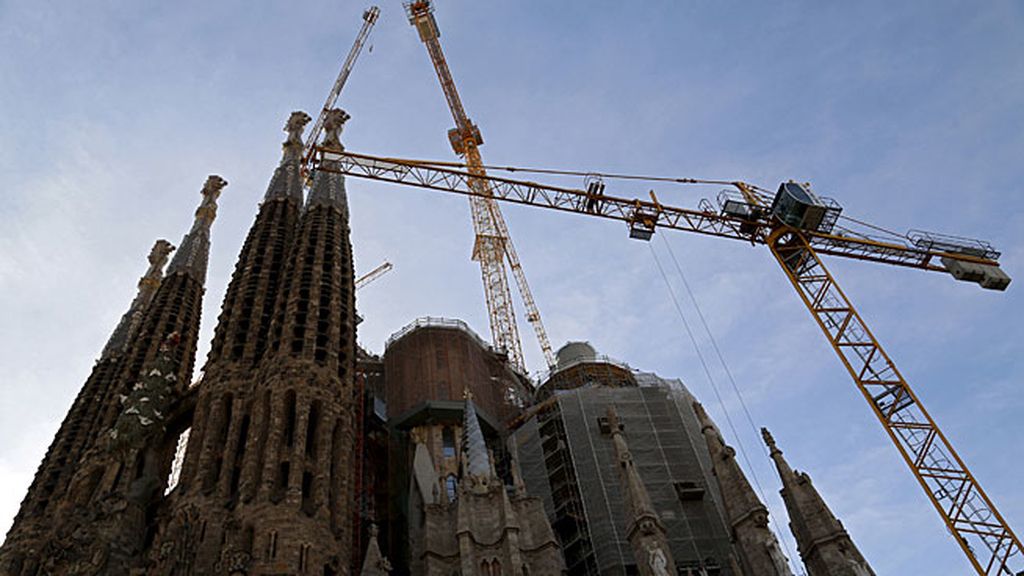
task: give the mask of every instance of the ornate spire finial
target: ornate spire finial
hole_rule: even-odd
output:
[[[304,146],[302,136],[306,125],[311,121],[311,117],[303,111],[293,111],[283,129],[288,133],[288,137],[282,145],[284,153],[283,161],[288,160],[300,158]]]
[[[290,199],[301,203],[303,183],[300,172],[300,165],[304,147],[302,136],[306,124],[311,120],[309,115],[301,111],[293,111],[282,129],[288,133],[286,141],[282,143],[283,153],[280,164],[274,173],[264,197],[265,200]]]
[[[763,439],[766,445],[769,449],[772,455],[776,454],[782,454],[782,451],[778,448],[772,435],[767,428],[762,427],[761,432]]]
[[[203,199],[195,214],[195,222],[194,226],[201,225],[207,228],[211,225],[216,216],[217,208],[217,202],[222,190],[229,183],[224,179],[217,175],[209,175],[201,191]]]
[[[311,121],[311,117],[303,111],[293,111],[290,116],[283,129],[288,133],[288,137],[284,146],[293,145],[303,146],[302,135],[306,125]]]
[[[340,135],[346,121],[350,119],[351,115],[340,109],[336,108],[330,110],[326,113],[323,127],[325,134],[322,143],[322,147],[341,150],[345,149],[340,142]]]
[[[168,268],[167,275],[182,272],[192,273],[201,282],[205,281],[208,254],[209,250],[209,232],[217,213],[217,202],[222,190],[229,182],[217,175],[209,175],[201,191],[203,199],[195,214],[195,220],[190,231],[183,239],[181,246]]]
[[[159,284],[163,269],[171,252],[176,248],[168,241],[164,239],[158,239],[154,244],[148,257],[148,261],[150,265],[144,276],[140,279],[139,284],[140,290],[144,285]]]

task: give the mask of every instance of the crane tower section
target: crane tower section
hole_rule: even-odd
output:
[[[554,366],[555,359],[537,307],[499,207],[493,198],[479,148],[483,143],[481,132],[468,116],[460,98],[439,41],[440,32],[433,14],[433,5],[427,0],[405,3],[410,23],[417,29],[420,38],[426,47],[456,125],[448,133],[449,141],[455,153],[463,157],[470,176],[469,185],[476,193],[469,197],[475,236],[472,258],[480,264],[494,345],[506,351],[511,362],[519,368],[524,368],[521,346],[505,265],[507,259],[522,298],[527,318],[534,330],[548,367]]]

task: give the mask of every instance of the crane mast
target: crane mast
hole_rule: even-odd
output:
[[[307,139],[304,147],[303,156],[307,172],[313,168],[315,147],[323,129],[326,113],[333,108],[354,66],[355,62],[362,50],[368,38],[370,33],[380,14],[380,9],[376,6],[372,6],[363,13],[363,24],[350,50],[321,110]]]
[[[471,186],[470,181],[488,180],[486,198],[622,221],[628,225],[630,237],[649,240],[657,228],[673,229],[767,246],[823,332],[859,390],[978,575],[1011,576],[1024,573],[1024,547],[911,388],[820,258],[821,254],[952,274],[958,280],[974,282],[987,289],[1004,290],[1011,281],[998,265],[999,253],[985,242],[918,232],[907,235],[907,241],[882,241],[848,229],[833,230],[829,224],[790,221],[782,203],[767,205],[746,182],[673,179],[682,184],[727,184],[739,190],[742,201],[720,198],[720,211],[703,201],[699,210],[663,205],[652,192],[648,201],[604,195],[603,187],[581,190],[471,173],[437,163],[379,157],[320,149],[325,158],[335,161],[332,168],[351,176],[473,196],[481,195],[479,185]],[[792,182],[781,185],[776,200],[793,190],[811,195],[803,186]]]
[[[505,265],[507,258],[523,302],[527,320],[532,326],[548,366],[553,368],[555,359],[537,307],[504,219],[497,204],[493,199],[479,148],[483,141],[479,128],[470,120],[461,101],[438,38],[440,34],[433,13],[433,7],[429,0],[421,0],[405,4],[411,24],[417,29],[420,38],[426,47],[456,125],[447,133],[454,152],[464,158],[470,177],[467,184],[476,192],[469,197],[475,236],[472,258],[480,264],[493,341],[497,347],[506,350],[511,362],[519,368],[525,368]]]

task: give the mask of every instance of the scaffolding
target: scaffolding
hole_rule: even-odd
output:
[[[671,552],[682,574],[732,575],[727,561],[732,549],[721,501],[697,421],[690,406],[693,398],[679,381],[664,380],[652,374],[624,370],[623,365],[601,361],[577,363],[556,373],[541,387],[556,398],[513,433],[524,461],[543,462],[523,467],[523,476],[530,493],[541,496],[556,534],[562,544],[569,573],[588,575],[625,575],[638,573],[628,536],[623,495],[614,451],[605,419],[606,408],[613,404],[623,425],[630,450],[654,506],[666,528]],[[606,383],[600,376],[610,376]]]

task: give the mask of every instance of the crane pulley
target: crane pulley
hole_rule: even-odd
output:
[[[728,193],[720,196],[718,209],[705,199],[697,210],[665,205],[651,192],[649,200],[607,195],[603,181],[590,176],[585,190],[491,176],[470,169],[460,170],[447,163],[382,157],[319,149],[320,154],[345,175],[473,196],[481,196],[480,180],[487,181],[487,200],[498,200],[626,222],[631,237],[649,240],[659,227],[745,241],[767,246],[834,349],[874,413],[977,573],[988,576],[1017,574],[1024,570],[1024,547],[925,408],[819,257],[823,254],[952,274],[957,279],[975,282],[988,289],[1004,290],[1011,280],[998,265],[999,252],[986,242],[912,231],[902,239],[876,239],[865,231],[839,226],[839,205],[810,193],[809,185],[792,182],[783,183],[769,204],[765,190],[742,182],[723,180],[671,179],[684,184],[729,184],[739,192],[739,199]]]

